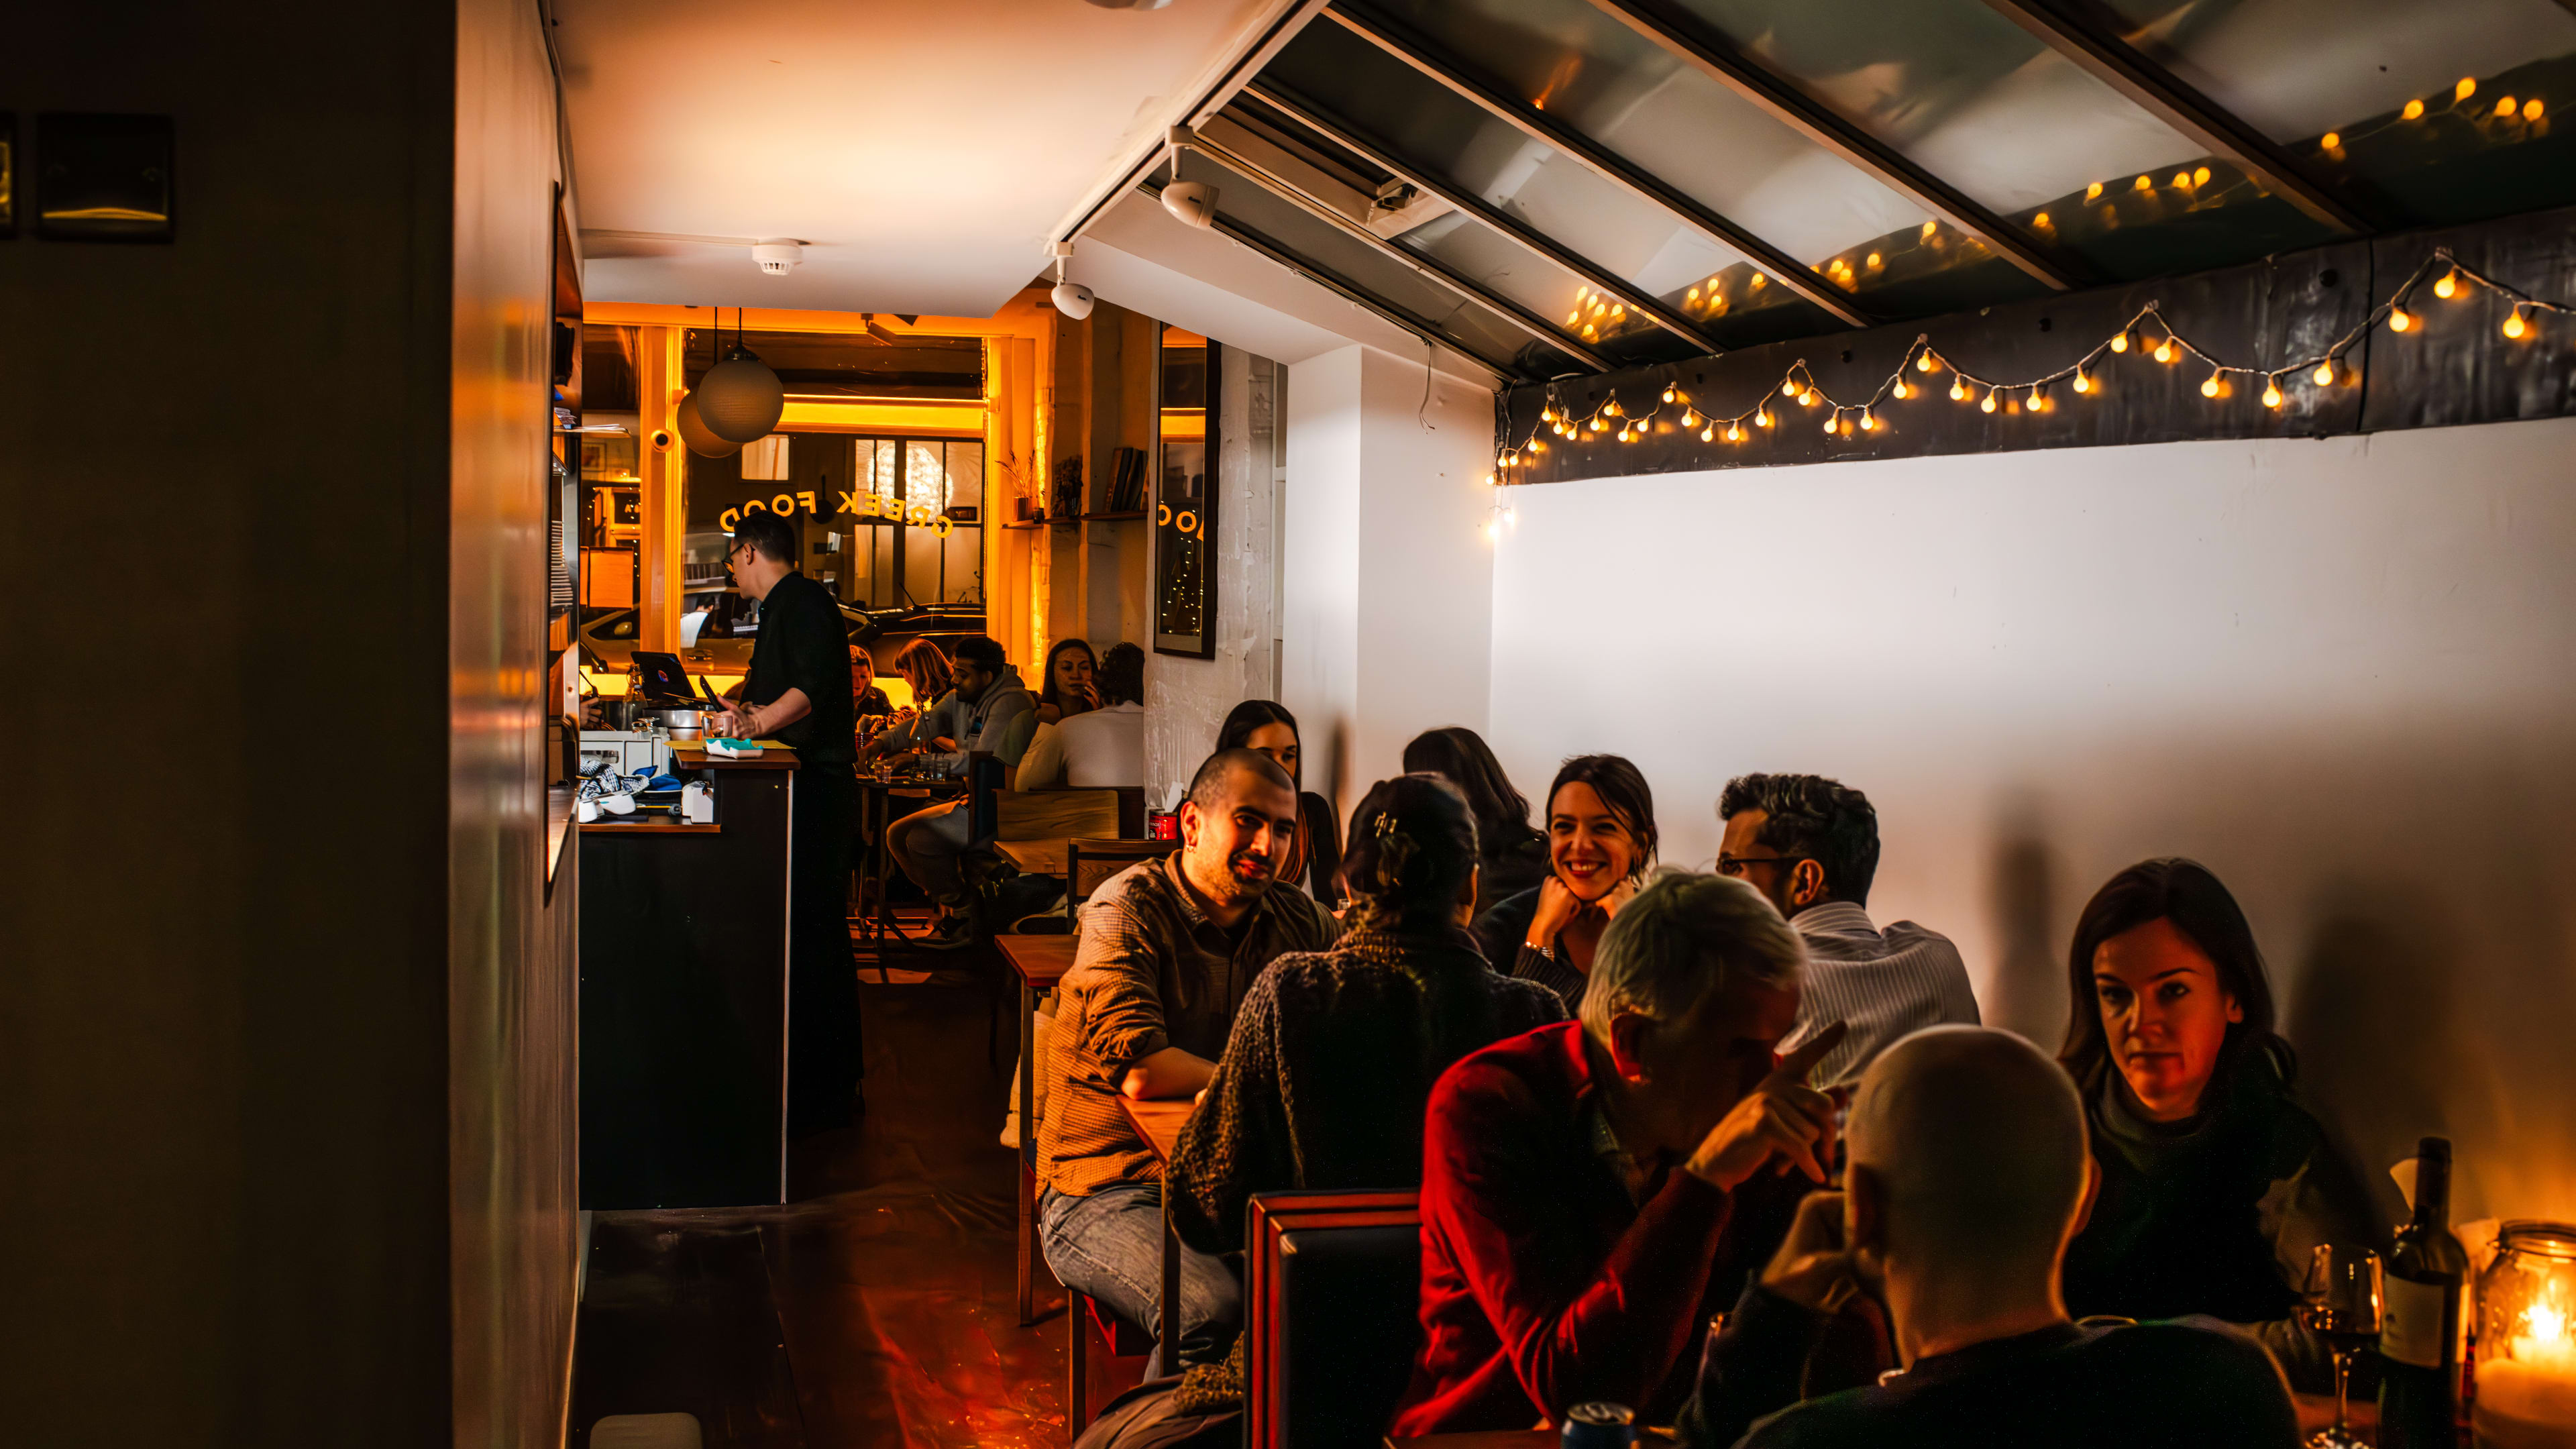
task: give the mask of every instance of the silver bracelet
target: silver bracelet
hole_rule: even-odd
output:
[[[1540,945],[1524,940],[1523,949],[1529,951],[1534,951],[1552,963],[1555,959],[1552,945]]]

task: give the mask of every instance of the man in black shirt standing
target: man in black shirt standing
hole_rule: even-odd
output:
[[[796,571],[797,535],[785,519],[765,512],[747,513],[731,537],[727,564],[739,589],[762,606],[750,670],[717,729],[739,738],[772,738],[798,751],[790,846],[789,1136],[800,1137],[848,1124],[864,1069],[855,977],[846,918],[846,892],[858,811],[848,633],[837,604],[826,587]]]

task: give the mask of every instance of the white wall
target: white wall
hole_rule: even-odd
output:
[[[1304,783],[1347,813],[1370,783],[1398,771],[1402,745],[1424,727],[1453,724],[1484,728],[1491,638],[1485,604],[1491,590],[1492,546],[1483,535],[1496,495],[1483,481],[1491,470],[1492,393],[1425,368],[1424,361],[1353,345],[1295,365],[1289,395],[1283,702],[1299,716],[1305,752]]]
[[[2208,863],[2239,895],[2266,950],[2311,1104],[2377,1168],[2429,1131],[2453,1134],[2461,1151],[2460,1215],[2576,1215],[2576,419],[2347,438],[2050,451],[1596,481],[1510,490],[1519,515],[1495,562],[1491,739],[1516,781],[1535,796],[1563,755],[1598,750],[1628,753],[1654,784],[1667,861],[1705,867],[1718,845],[1713,800],[1727,776],[1750,770],[1818,771],[1865,790],[1880,809],[1885,847],[1872,914],[1920,920],[1959,941],[1990,1020],[2055,1045],[2067,1011],[2062,954],[2081,903],[2113,871],[2149,855],[2184,853]]]

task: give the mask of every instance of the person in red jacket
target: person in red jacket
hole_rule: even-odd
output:
[[[1801,1194],[1827,1177],[1834,1105],[1803,1079],[1845,1033],[1837,1022],[1784,1060],[1772,1050],[1797,1020],[1801,940],[1759,893],[1738,880],[1674,871],[1662,874],[1618,913],[1601,940],[1578,1022],[1543,1027],[1462,1058],[1435,1084],[1427,1109],[1421,1206],[1423,1344],[1390,1432],[1396,1436],[1528,1428],[1592,1400],[1627,1404],[1643,1423],[1669,1423],[1689,1392],[1710,1315],[1727,1308],[1785,1235]]]

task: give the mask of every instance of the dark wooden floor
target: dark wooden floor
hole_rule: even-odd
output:
[[[607,1414],[685,1411],[700,1419],[707,1449],[840,1449],[844,1446],[1060,1446],[1064,1444],[1062,1290],[1040,1270],[1038,1323],[1025,1329],[1014,1322],[1014,1155],[999,1143],[1011,1062],[987,1066],[985,972],[999,963],[943,958],[929,982],[878,984],[872,956],[859,970],[867,1040],[869,1112],[860,1126],[800,1143],[791,1163],[791,1203],[783,1207],[604,1213],[595,1219],[576,1349],[572,1443],[586,1449],[592,1424]]]

